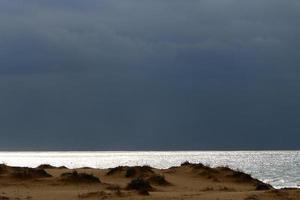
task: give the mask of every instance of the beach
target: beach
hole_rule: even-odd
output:
[[[300,200],[300,26],[300,1],[268,0],[196,0],[192,1],[174,0],[42,0],[0,0],[0,200],[233,200]]]
[[[0,199],[34,199],[45,200],[62,199],[66,200],[81,199],[155,199],[159,200],[176,199],[194,199],[215,200],[219,199],[244,200],[260,200],[283,199],[296,200],[300,199],[300,189],[291,188],[277,189],[241,171],[233,170],[228,167],[211,167],[201,164],[195,164],[186,162],[178,166],[165,169],[158,169],[147,166],[123,166],[106,169],[100,169],[87,167],[74,169],[69,169],[63,166],[57,167],[45,164],[35,168],[23,167],[11,167],[1,163],[0,170]]]

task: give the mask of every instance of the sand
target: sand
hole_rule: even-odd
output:
[[[37,168],[31,168],[11,167],[4,165],[0,165],[0,200],[16,199],[58,200],[85,199],[89,200],[98,199],[121,199],[125,200],[130,199],[136,200],[140,199],[159,200],[176,199],[180,200],[184,199],[223,200],[269,200],[273,199],[300,200],[300,189],[283,189],[277,190],[266,184],[242,172],[232,170],[226,167],[212,168],[199,164],[184,163],[180,166],[162,170],[152,168],[147,166],[141,167],[119,167],[111,169],[93,169],[89,168],[73,169],[68,169],[64,167],[55,167],[48,165],[44,165]]]

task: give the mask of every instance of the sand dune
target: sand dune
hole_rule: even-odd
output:
[[[94,169],[90,168],[68,169],[65,167],[56,167],[48,165],[42,165],[36,168],[11,167],[4,165],[0,165],[0,200],[16,199],[28,199],[51,200],[55,199],[59,200],[90,199],[150,199],[164,200],[171,199],[193,199],[215,200],[219,199],[246,200],[269,200],[273,199],[300,200],[300,189],[284,189],[276,190],[271,186],[251,177],[250,175],[224,167],[212,168],[199,164],[193,164],[186,162],[180,166],[162,170],[149,167],[150,166],[133,167],[122,166],[110,169]]]

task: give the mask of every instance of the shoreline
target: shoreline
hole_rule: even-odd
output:
[[[64,165],[70,168],[90,167],[103,169],[113,167],[120,165],[138,165],[136,166],[148,165],[160,169],[166,169],[173,166],[177,166],[186,160],[193,162],[200,162],[213,167],[220,166],[229,166],[233,169],[239,169],[254,176],[254,177],[272,184],[275,188],[293,187],[297,188],[299,185],[299,173],[298,169],[287,163],[300,163],[300,151],[290,152],[254,152],[204,152],[194,151],[184,152],[180,151],[174,152],[157,152],[153,151],[149,152],[132,152],[109,151],[103,152],[99,152],[12,152],[8,153],[0,152],[0,161],[11,166],[36,167],[44,162],[56,166]],[[269,167],[273,170],[268,171]]]
[[[175,199],[201,199],[214,200],[218,199],[257,200],[285,199],[294,200],[300,199],[300,189],[294,188],[288,188],[276,189],[272,186],[261,181],[243,172],[225,167],[209,167],[200,163],[196,164],[194,163],[184,162],[180,166],[176,166],[165,169],[158,169],[148,166],[122,166],[106,169],[101,169],[86,167],[71,169],[63,166],[57,167],[46,164],[41,165],[35,168],[21,167],[13,167],[2,164],[0,166],[0,199],[48,199],[67,199],[113,199],[150,199],[160,199],[164,200]]]

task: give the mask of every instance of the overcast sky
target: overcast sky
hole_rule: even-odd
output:
[[[225,149],[300,149],[300,0],[254,0],[248,1],[232,0],[43,0],[1,0],[0,5],[0,150],[180,150]]]

